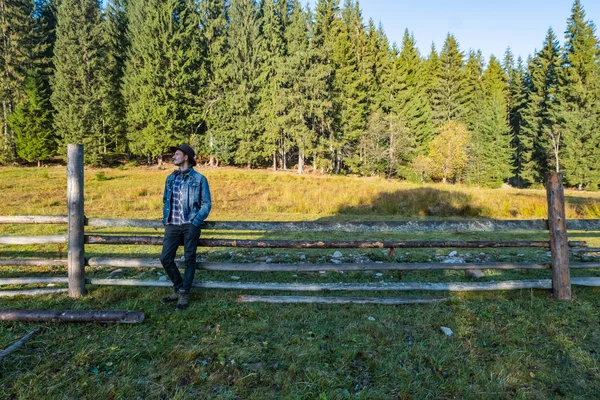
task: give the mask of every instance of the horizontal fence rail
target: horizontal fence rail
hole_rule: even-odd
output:
[[[550,247],[549,241],[507,241],[503,242],[493,241],[327,241],[315,240],[311,241],[293,240],[249,240],[227,239],[199,239],[199,247],[227,247],[250,248],[317,248],[330,249],[337,248],[390,248],[486,248],[521,247]],[[103,235],[85,235],[85,244],[136,245],[161,245],[164,238],[157,236],[125,236]],[[569,247],[579,247],[586,246],[586,241],[570,241]]]

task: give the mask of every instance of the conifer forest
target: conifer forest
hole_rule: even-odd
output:
[[[568,187],[598,191],[600,183],[600,44],[593,21],[587,19],[583,3],[577,0],[565,14],[564,33],[549,29],[527,60],[514,57],[509,47],[504,54],[484,59],[482,51],[460,49],[460,39],[449,32],[439,49],[433,43],[426,55],[419,52],[416,39],[408,26],[401,43],[390,43],[383,26],[364,20],[357,0],[317,0],[312,8],[295,0],[0,0],[0,164],[40,163],[66,154],[67,143],[84,143],[87,164],[101,166],[123,159],[160,164],[171,146],[184,142],[192,143],[205,165],[292,169],[300,173],[311,171],[335,174],[375,175],[421,182],[431,181],[497,187],[504,183],[524,188],[542,184],[548,172],[561,171]]]

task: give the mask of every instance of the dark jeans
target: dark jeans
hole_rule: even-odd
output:
[[[194,279],[196,264],[196,254],[200,232],[200,228],[190,224],[182,225],[166,225],[165,229],[162,252],[160,258],[163,267],[171,281],[175,292],[181,290],[189,293]],[[178,269],[174,260],[178,248],[182,243],[184,247],[185,270],[183,279]]]

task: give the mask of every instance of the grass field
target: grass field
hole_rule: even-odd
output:
[[[242,291],[209,290],[193,292],[191,308],[178,314],[158,300],[168,292],[165,288],[90,287],[86,297],[76,301],[64,295],[0,299],[2,309],[127,309],[144,311],[147,319],[141,325],[45,324],[43,332],[0,362],[0,399],[206,399],[495,399],[600,398],[600,288],[574,287],[572,302],[557,302],[544,290],[458,293],[453,300],[437,304],[394,306],[368,305],[289,305],[245,304],[234,301]],[[214,205],[210,220],[307,220],[312,221],[465,218],[535,219],[547,217],[545,190],[485,189],[444,185],[417,185],[385,179],[329,176],[299,176],[286,172],[226,169],[203,170],[210,181]],[[164,180],[170,169],[139,168],[85,171],[86,216],[160,219]],[[0,168],[0,215],[65,215],[65,167],[43,168]],[[236,280],[244,282],[338,282],[465,281],[464,273],[447,271],[398,273],[377,271],[346,273],[236,273]],[[204,237],[347,239],[545,240],[548,234],[525,232],[510,234],[472,233],[352,234],[233,232],[206,231]],[[333,251],[311,251],[202,249],[201,259],[222,261],[327,262]],[[343,251],[344,261],[435,261],[447,256],[451,249],[397,251],[392,258],[381,251]],[[465,261],[548,261],[547,251],[531,249],[458,250]],[[566,191],[568,218],[600,218],[600,193]],[[49,246],[0,246],[0,257],[66,257],[64,248]],[[87,254],[157,257],[159,249],[151,246],[87,246]],[[0,324],[0,351],[42,324],[4,322]],[[36,235],[65,233],[65,226],[0,225],[0,235]],[[66,274],[60,267],[0,267],[0,277]],[[549,271],[486,272],[485,280],[548,278]],[[123,272],[122,277],[157,280],[161,271],[132,269]],[[570,232],[570,240],[586,240],[590,246],[600,247],[598,232]],[[200,271],[196,279],[231,281],[233,273]],[[343,293],[358,296],[434,296],[429,293]],[[160,235],[159,231],[118,228],[93,230],[105,233],[139,232]],[[89,268],[88,276],[106,277],[111,269]],[[600,270],[573,271],[573,276],[600,276]],[[453,336],[445,336],[440,327],[452,328]]]

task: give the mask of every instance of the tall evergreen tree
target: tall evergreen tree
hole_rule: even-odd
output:
[[[580,189],[591,186],[597,188],[600,181],[600,43],[596,37],[594,24],[586,19],[585,12],[579,0],[575,0],[573,6],[571,15],[567,23],[566,37],[560,77],[561,95],[561,118],[562,144],[560,153],[566,180],[570,185],[576,186]]]
[[[467,180],[472,183],[483,186],[499,187],[502,183],[512,175],[512,150],[510,146],[511,138],[507,115],[507,85],[505,73],[497,59],[492,55],[482,80],[484,93],[480,121],[473,132],[472,142],[470,147],[469,162],[467,169]]]
[[[100,3],[95,0],[62,0],[58,10],[57,37],[54,52],[54,65],[56,69],[52,85],[53,91],[51,99],[55,112],[54,125],[60,145],[61,153],[65,155],[67,143],[83,143],[86,147],[86,160],[96,163],[102,151],[102,103],[101,78],[104,71],[104,49],[102,43],[102,25]]]
[[[397,94],[396,111],[412,136],[417,147],[418,154],[427,154],[427,148],[433,137],[433,127],[431,121],[431,110],[427,95],[427,88],[423,68],[423,62],[416,47],[416,42],[413,35],[406,30],[404,34],[401,51],[396,61],[397,65],[396,69],[397,73],[395,77],[396,83],[400,89]]]
[[[126,144],[125,137],[126,130],[125,119],[126,115],[125,104],[122,93],[122,85],[125,69],[125,62],[128,49],[127,29],[126,0],[109,0],[105,7],[105,17],[103,21],[103,45],[105,49],[105,62],[101,79],[101,96],[103,100],[102,109],[102,134],[103,150],[105,154],[113,152],[124,153]]]
[[[202,0],[200,4],[201,16],[200,24],[201,28],[200,44],[199,49],[202,53],[202,57],[207,83],[201,92],[203,97],[203,129],[205,133],[204,140],[204,153],[209,155],[209,165],[217,165],[220,160],[229,161],[233,154],[232,143],[229,139],[228,129],[223,122],[225,120],[224,116],[228,114],[225,92],[226,88],[226,56],[228,49],[225,30],[228,23],[228,0]]]
[[[509,116],[508,118],[511,132],[512,139],[511,146],[513,150],[513,171],[515,172],[514,179],[510,180],[516,187],[523,187],[523,182],[521,177],[523,168],[523,150],[521,140],[522,115],[526,106],[525,100],[526,96],[525,69],[524,69],[522,59],[518,57],[516,64],[512,52],[509,47],[506,52],[503,65],[508,81],[508,91],[507,104]]]
[[[197,51],[199,39],[199,17],[193,0],[170,0],[165,2],[157,0],[131,0],[128,6],[129,18],[128,30],[130,45],[129,57],[126,63],[123,91],[127,107],[126,114],[128,129],[127,135],[130,151],[134,154],[139,155],[162,162],[162,156],[169,147],[184,141],[194,143],[193,136],[197,132],[201,115],[198,92],[202,82],[201,52]]]
[[[0,137],[0,164],[13,161],[16,154],[14,133],[10,128],[8,122],[9,118],[16,106],[24,96],[23,84],[27,71],[33,69],[31,55],[33,51],[34,39],[32,35],[34,31],[34,4],[33,0],[0,0],[0,101],[2,105],[2,111],[0,117],[1,126]]]
[[[280,9],[274,0],[264,0],[261,5],[261,30],[263,41],[260,70],[259,84],[261,88],[260,93],[260,102],[259,111],[264,129],[260,139],[262,156],[267,159],[272,158],[273,169],[277,169],[277,154],[279,150],[282,167],[285,168],[285,158],[289,140],[283,129],[283,123],[284,105],[282,101],[282,89],[284,84],[283,67],[286,53],[285,34],[285,21],[287,17],[280,14]],[[285,2],[288,0],[280,0],[279,2]]]
[[[466,111],[465,106],[467,99],[464,71],[464,54],[459,50],[458,43],[453,35],[448,34],[439,57],[439,73],[433,94],[432,103],[433,119],[437,128],[444,122],[453,120],[464,123],[466,118]]]
[[[229,12],[229,24],[227,30],[227,39],[228,43],[227,62],[225,69],[226,82],[226,101],[223,105],[227,107],[223,116],[227,131],[235,140],[235,151],[234,162],[249,167],[262,160],[261,145],[258,140],[262,133],[262,129],[258,112],[260,104],[260,71],[263,44],[260,34],[260,26],[258,16],[258,10],[253,0],[232,0]]]
[[[14,112],[9,117],[9,124],[15,135],[16,148],[18,156],[28,162],[32,162],[36,161],[40,167],[41,161],[48,159],[53,153],[54,147],[54,140],[52,128],[51,108],[48,95],[44,91],[44,84],[42,79],[36,70],[32,70],[26,78],[24,82],[25,99],[17,105]]]
[[[470,50],[465,67],[465,94],[464,115],[466,126],[471,132],[475,132],[479,127],[481,120],[481,108],[485,97],[483,85],[483,80],[484,60],[481,51],[476,51]]]
[[[528,90],[527,105],[523,113],[523,124],[520,138],[522,162],[521,178],[525,184],[542,183],[553,162],[552,153],[551,138],[556,137],[560,110],[558,94],[558,73],[560,65],[559,43],[552,29],[548,29],[542,50],[535,54],[529,61],[526,79]]]

